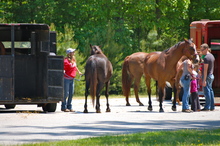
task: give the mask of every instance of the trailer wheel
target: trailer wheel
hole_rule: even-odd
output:
[[[43,104],[42,108],[44,112],[55,112],[56,111],[57,103],[49,103],[44,105]]]
[[[4,105],[6,109],[14,109],[16,105],[14,104],[6,104]]]

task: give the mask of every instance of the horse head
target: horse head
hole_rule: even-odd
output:
[[[90,53],[91,55],[98,54],[103,54],[102,49],[101,51],[100,46],[92,45],[90,43],[91,52]]]
[[[198,52],[197,54],[196,46],[192,41],[191,39],[187,40],[188,39],[184,39],[185,46],[183,50],[183,55],[187,56],[189,59],[193,61],[193,63],[199,63],[200,59]]]

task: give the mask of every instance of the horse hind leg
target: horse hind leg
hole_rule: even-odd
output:
[[[86,85],[85,94],[85,100],[84,109],[84,113],[88,113],[87,104],[87,100],[89,93],[89,83],[87,81]]]
[[[99,100],[100,102],[100,95],[99,93],[96,97],[96,113],[101,113],[100,104]]]
[[[151,90],[150,83],[151,85],[151,80],[150,76],[146,75],[145,76],[145,83],[147,87],[147,91],[149,99],[148,104],[148,110],[151,111],[153,110],[152,106],[151,95]]]
[[[101,113],[100,104],[100,93],[102,89],[104,84],[102,83],[98,83],[97,87],[96,96],[96,113]]]
[[[124,88],[126,88],[124,92],[127,92],[125,93],[126,99],[125,97],[126,101],[126,106],[131,106],[130,101],[129,103],[130,90],[133,80],[134,80],[132,75],[127,79],[127,83],[125,84],[128,84],[124,86],[128,86]]]
[[[101,113],[100,104],[100,92],[97,92],[96,95],[96,113]]]
[[[174,85],[173,89],[174,93],[174,96],[172,109],[174,111],[178,110],[176,108],[177,94],[178,93],[176,87]],[[179,100],[179,97],[178,98]]]
[[[106,112],[111,112],[109,105],[109,99],[108,101],[109,97],[109,88],[110,82],[106,83],[106,92],[105,90],[106,102],[107,102],[106,105],[107,107]]]
[[[140,78],[139,78],[135,80],[134,85],[134,89],[136,101],[139,103],[139,106],[144,106],[144,104],[140,101],[138,93],[139,89],[140,82]]]
[[[149,87],[147,90],[149,99],[148,103],[149,105],[148,106],[148,110],[151,111],[153,110],[151,96],[151,89]]]
[[[160,101],[159,106],[160,107],[159,112],[164,112],[162,105],[164,93],[164,88],[161,88],[160,86],[159,91],[159,103]]]

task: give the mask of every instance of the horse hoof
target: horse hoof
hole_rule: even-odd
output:
[[[152,107],[148,107],[148,110],[151,111],[154,109]]]
[[[160,109],[159,112],[164,112],[164,110],[162,109]]]
[[[140,103],[139,102],[139,106],[144,106],[144,104]]]
[[[106,109],[106,112],[111,112],[111,110],[110,109]]]
[[[101,113],[101,110],[96,110],[96,113]]]
[[[131,106],[130,103],[127,103],[126,106]]]
[[[84,110],[84,113],[88,113],[88,110]]]
[[[175,111],[177,110],[176,107],[172,107],[172,110]]]

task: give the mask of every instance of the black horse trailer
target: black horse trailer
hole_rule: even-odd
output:
[[[56,33],[50,30],[48,25],[44,24],[0,24],[0,91],[0,104],[6,106],[4,107],[8,109],[13,108],[18,104],[35,104],[43,108],[44,111],[55,112],[56,108],[58,102],[62,101],[63,97],[63,56],[56,56]]]

